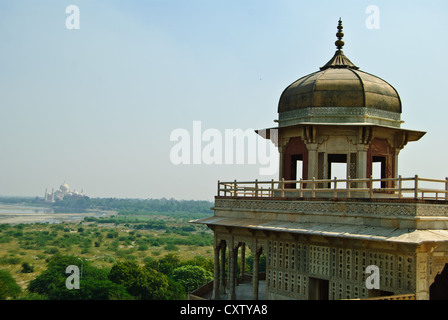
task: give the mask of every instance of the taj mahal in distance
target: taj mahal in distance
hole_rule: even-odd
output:
[[[51,192],[48,192],[48,189],[45,190],[44,198],[44,202],[49,202],[54,203],[55,201],[59,201],[63,200],[65,196],[74,197],[83,197],[85,196],[82,189],[80,192],[75,189],[71,191],[69,186],[65,181],[64,183],[60,185],[59,189],[55,190],[53,188]]]
[[[317,71],[301,77],[283,90],[279,100],[276,132],[278,136],[275,143],[280,155],[278,181],[218,181],[212,217],[190,221],[207,226],[214,232],[214,280],[209,295],[204,287],[193,293],[195,299],[239,300],[241,284],[251,285],[250,299],[287,300],[343,300],[362,299],[399,300],[431,300],[448,299],[448,178],[404,177],[399,174],[398,159],[400,152],[408,143],[420,140],[426,132],[402,128],[402,100],[396,89],[383,79],[363,71],[344,54],[343,28],[341,18],[337,26],[336,51],[331,59]],[[345,179],[332,178],[333,164],[342,164],[345,168]],[[253,273],[245,273],[246,254],[250,252],[253,258]],[[266,272],[259,272],[261,254],[266,257]],[[263,138],[270,139],[269,134],[262,134]],[[376,169],[379,176],[372,177]]]

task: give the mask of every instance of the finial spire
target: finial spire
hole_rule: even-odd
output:
[[[342,48],[344,45],[345,44],[343,40],[342,39],[344,35],[344,34],[342,31],[343,29],[341,17],[338,22],[338,26],[337,27],[338,31],[336,34],[336,35],[338,39],[335,43],[336,46],[338,50],[342,50]]]
[[[324,66],[319,69],[324,70],[325,70],[329,68],[348,68],[356,70],[360,69],[350,61],[344,54],[342,50],[343,47],[345,43],[342,39],[344,35],[345,34],[341,31],[343,30],[342,21],[340,17],[337,27],[338,31],[336,35],[338,39],[335,43],[337,50],[334,55],[332,59],[325,64]]]

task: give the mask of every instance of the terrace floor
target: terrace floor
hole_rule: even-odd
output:
[[[235,288],[236,300],[253,300],[253,286],[251,280],[247,280],[238,284]],[[266,300],[266,280],[259,280],[259,300]],[[212,290],[209,291],[201,295],[200,298],[210,300],[212,296]],[[221,295],[220,299],[216,300],[228,300],[228,289],[226,289],[226,294]]]

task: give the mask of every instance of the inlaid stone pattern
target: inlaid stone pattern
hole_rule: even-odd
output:
[[[316,108],[310,107],[312,108],[303,108],[294,110],[286,111],[279,113],[279,119],[281,121],[294,119],[312,116],[337,116],[341,117],[348,116],[368,116],[392,119],[396,121],[401,121],[401,115],[402,114],[385,110],[381,110],[364,107],[322,107]]]
[[[307,213],[319,212],[320,213],[336,213],[368,215],[385,216],[444,216],[448,217],[448,205],[442,204],[432,204],[405,202],[388,203],[372,202],[350,202],[328,201],[300,201],[264,200],[228,199],[215,199],[215,208],[225,209],[226,208],[267,211],[282,211],[288,213],[300,212]]]

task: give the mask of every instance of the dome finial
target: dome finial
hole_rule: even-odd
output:
[[[327,62],[327,64],[320,68],[323,70],[330,68],[349,68],[357,70],[360,69],[352,63],[344,54],[342,50],[343,47],[345,43],[342,39],[344,35],[343,31],[342,33],[343,28],[342,24],[342,20],[340,17],[337,27],[338,31],[336,35],[338,39],[335,43],[337,50],[331,60]]]
[[[342,48],[344,45],[345,44],[343,40],[342,39],[344,35],[344,34],[342,31],[343,29],[341,17],[338,22],[338,26],[337,27],[338,31],[336,35],[338,39],[335,43],[336,46],[338,50],[342,50]]]

